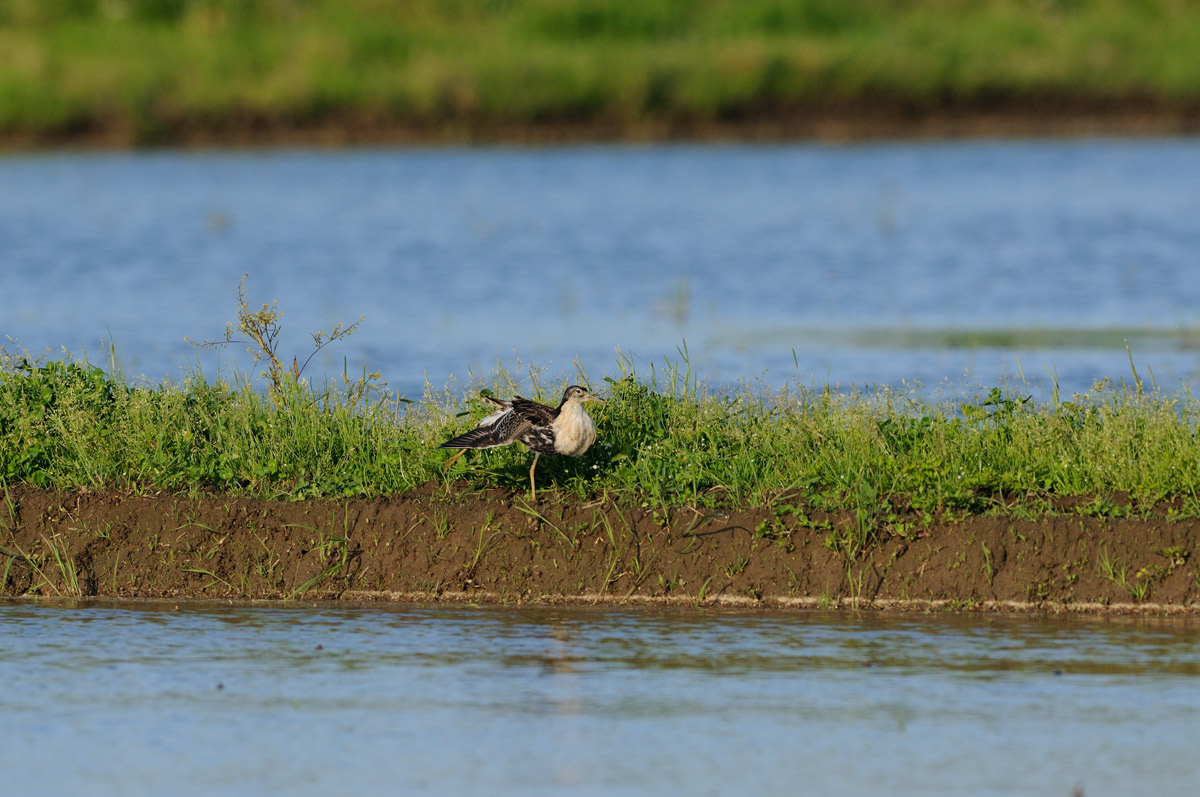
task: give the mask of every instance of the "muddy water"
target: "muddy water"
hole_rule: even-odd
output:
[[[378,370],[393,388],[418,396],[427,377],[435,388],[521,357],[568,376],[577,357],[594,383],[614,372],[618,346],[646,369],[687,342],[696,371],[707,381],[864,385],[986,386],[1023,377],[1042,396],[1055,373],[1066,396],[1102,379],[1133,376],[1124,344],[1129,340],[1140,374],[1171,390],[1200,373],[1200,268],[1200,139],[906,143],[858,145],[584,147],[17,155],[0,159],[0,344],[37,353],[84,350],[104,362],[103,341],[112,340],[128,376],[179,377],[194,367],[254,369],[238,345],[222,353],[196,350],[184,339],[218,340],[235,316],[237,283],[244,272],[252,306],[275,299],[285,314],[281,353],[286,361],[311,349],[310,333],[367,316],[354,337],[321,351],[307,375]]]
[[[0,603],[0,716],[4,717],[0,758],[7,793],[121,794],[202,793],[374,794],[409,792],[505,794],[555,793],[1070,794],[1190,794],[1200,778],[1194,743],[1200,723],[1200,636],[1196,621],[821,613],[738,614],[725,612],[439,607],[256,607],[155,604],[65,604]]]

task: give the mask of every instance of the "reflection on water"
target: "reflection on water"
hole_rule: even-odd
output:
[[[0,157],[0,335],[14,336],[33,351],[83,348],[103,359],[101,341],[112,337],[129,375],[178,376],[197,362],[208,372],[238,360],[240,346],[218,355],[195,350],[183,339],[218,340],[234,316],[236,285],[246,272],[251,303],[277,299],[284,313],[283,355],[307,352],[309,332],[367,316],[355,336],[322,352],[311,373],[359,375],[364,364],[408,395],[419,394],[426,378],[436,387],[520,355],[563,375],[577,357],[594,380],[613,371],[617,347],[644,363],[672,355],[685,338],[698,374],[712,382],[752,379],[860,386],[916,380],[933,389],[944,381],[991,384],[1023,375],[1035,390],[1057,375],[1065,394],[1088,389],[1096,379],[1129,377],[1128,338],[1140,371],[1170,390],[1197,373],[1200,221],[1200,139],[1173,140],[923,143],[861,145],[597,147],[31,155]]]
[[[1027,794],[1187,793],[1200,773],[1192,748],[1200,710],[1200,640],[1195,619],[1147,620],[1076,618],[535,608],[262,606],[0,603],[5,643],[0,649],[1,707],[7,730],[0,754],[11,793],[209,793],[214,790],[307,794],[407,791],[507,793],[618,791],[692,793],[792,792],[800,782],[808,793]]]

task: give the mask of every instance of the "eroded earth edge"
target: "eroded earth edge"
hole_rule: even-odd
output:
[[[522,493],[430,484],[414,493],[372,500],[271,501],[222,495],[132,494],[110,491],[54,491],[11,485],[0,513],[0,595],[156,598],[469,601],[484,603],[612,602],[784,607],[795,606],[1200,613],[1200,520],[1174,518],[1169,509],[1123,517],[1097,517],[1066,506],[1040,517],[974,516],[930,521],[921,517],[864,518],[854,512],[822,513],[783,503],[750,511],[633,506],[610,499],[568,502],[553,493],[532,504]],[[863,551],[852,547],[864,532],[871,542]]]

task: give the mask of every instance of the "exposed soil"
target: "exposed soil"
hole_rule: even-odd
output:
[[[51,147],[116,148],[159,146],[207,147],[400,145],[434,143],[476,144],[517,142],[532,144],[619,141],[690,141],[713,140],[772,141],[810,139],[833,141],[884,139],[989,137],[1193,135],[1200,131],[1200,102],[1138,96],[1097,98],[1050,95],[1045,97],[916,103],[882,97],[871,101],[826,102],[789,110],[754,110],[715,119],[669,118],[630,121],[599,118],[554,118],[520,123],[456,119],[434,124],[353,112],[334,113],[311,119],[248,113],[214,119],[180,116],[135,124],[118,116],[96,119],[63,130],[43,132],[0,131],[0,149],[30,149]]]
[[[1200,612],[1200,520],[1169,520],[1165,508],[1149,517],[1090,518],[1067,507],[1040,519],[976,516],[958,520],[879,525],[876,543],[855,557],[830,549],[830,535],[860,527],[854,513],[656,509],[604,502],[563,502],[552,493],[531,505],[523,494],[500,490],[480,492],[431,484],[413,493],[377,500],[282,502],[217,495],[127,494],[85,491],[62,493],[21,486],[8,488],[8,511],[0,511],[0,594],[244,599],[451,600],[486,602],[673,602],[775,606],[931,607],[1092,611]]]

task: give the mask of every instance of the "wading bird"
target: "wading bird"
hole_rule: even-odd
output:
[[[482,449],[508,445],[519,439],[535,453],[529,473],[532,499],[537,500],[534,473],[540,454],[559,454],[580,457],[595,441],[597,428],[583,406],[586,401],[603,402],[581,386],[571,384],[564,392],[559,407],[551,407],[517,396],[510,401],[502,401],[483,395],[484,400],[498,408],[480,421],[475,428],[442,444],[440,448],[461,449],[446,461],[446,470],[468,449]]]

